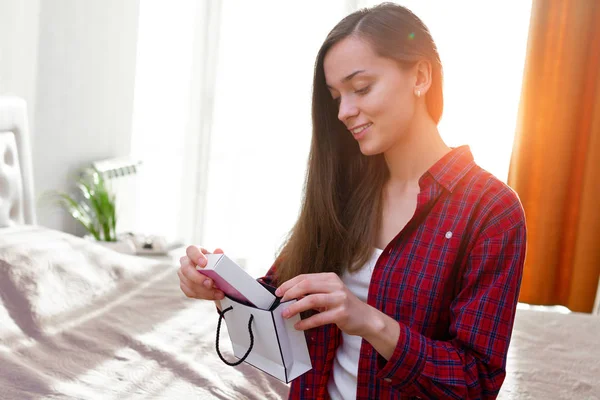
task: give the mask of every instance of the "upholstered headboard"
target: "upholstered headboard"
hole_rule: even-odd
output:
[[[36,220],[34,199],[33,176],[26,104],[24,100],[16,97],[0,96],[0,228],[10,226],[22,224],[35,224]]]

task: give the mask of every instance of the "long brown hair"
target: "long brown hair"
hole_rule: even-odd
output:
[[[430,61],[432,68],[432,83],[425,100],[430,117],[438,124],[443,108],[442,79],[442,68],[437,49],[427,28],[418,17],[404,7],[389,2],[374,7],[362,9],[347,16],[336,25],[326,38],[318,53],[315,65],[312,104],[313,131],[302,205],[299,217],[282,248],[277,261],[277,279],[280,284],[300,274],[326,272],[334,272],[340,275],[347,269],[353,271],[365,263],[370,256],[379,227],[382,213],[382,190],[389,173],[382,154],[366,157],[361,153],[358,145],[337,116],[339,110],[326,86],[323,63],[326,54],[333,45],[352,35],[365,39],[371,44],[378,55],[396,60],[402,68],[411,67],[421,60]]]

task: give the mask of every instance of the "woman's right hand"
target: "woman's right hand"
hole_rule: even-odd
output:
[[[197,268],[204,268],[207,264],[207,259],[206,254],[211,254],[206,249],[193,246],[189,246],[186,250],[186,255],[180,259],[180,267],[178,271],[178,275],[180,280],[180,287],[183,292],[188,298],[192,298],[217,301],[224,298],[224,293],[216,287],[212,279],[200,273]],[[214,254],[223,254],[222,249],[215,249]]]

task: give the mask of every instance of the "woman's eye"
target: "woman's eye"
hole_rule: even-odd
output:
[[[359,95],[363,95],[367,94],[370,90],[371,89],[371,85],[369,85],[365,87],[360,89],[355,90],[354,93],[358,94]],[[335,104],[339,107],[341,100],[341,96],[339,97],[334,97],[332,98]]]
[[[368,93],[371,87],[370,85],[360,89],[358,89],[354,92],[357,94],[358,94],[362,95]]]

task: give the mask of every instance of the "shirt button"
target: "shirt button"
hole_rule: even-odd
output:
[[[451,231],[448,231],[447,233],[446,231],[445,238],[448,239],[452,238],[453,234]]]
[[[385,378],[384,381],[388,383],[391,382],[391,378]]]

